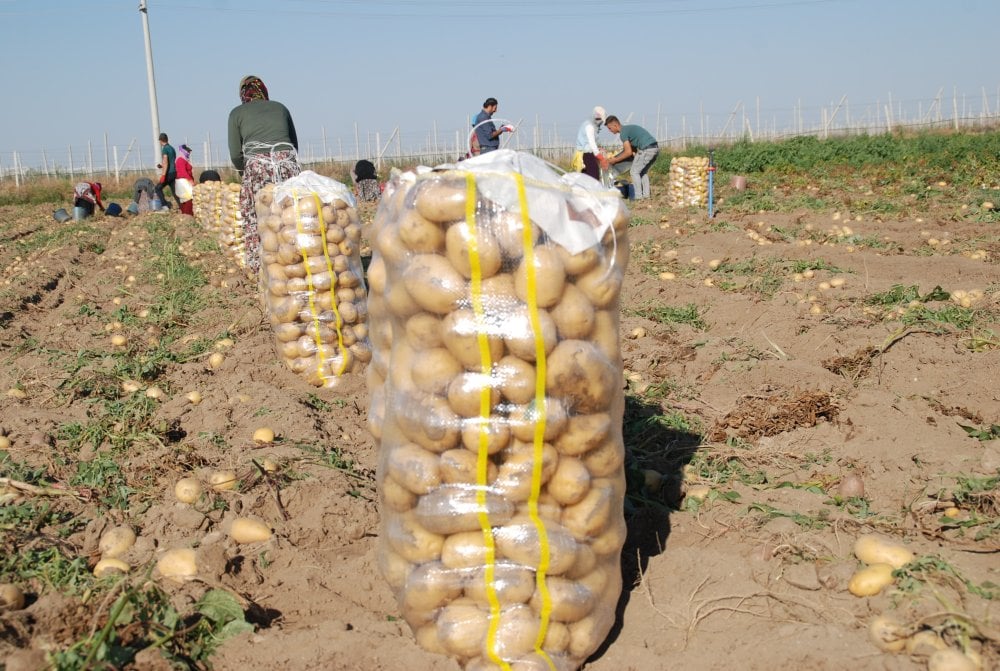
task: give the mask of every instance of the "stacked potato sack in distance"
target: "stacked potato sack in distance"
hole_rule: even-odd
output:
[[[221,183],[216,182],[207,182],[194,185],[193,194],[193,212],[195,219],[199,224],[207,229],[209,226],[209,219],[214,202],[216,190]]]
[[[668,206],[677,209],[691,206],[702,207],[707,206],[707,181],[709,162],[708,157],[674,157],[671,161],[669,176]]]
[[[367,296],[360,254],[361,224],[350,190],[343,184],[310,171],[305,172],[277,186],[268,185],[256,195],[262,255],[262,282],[266,307],[272,325],[279,356],[291,370],[302,375],[313,385],[332,387],[344,373],[360,372],[371,358],[368,336]]]
[[[219,241],[225,254],[234,260],[240,268],[244,268],[246,264],[243,234],[243,220],[240,205],[240,197],[241,185],[236,183],[222,184],[221,191],[221,207],[219,215],[219,227],[218,231]]]
[[[378,482],[383,514],[378,563],[421,647],[454,657],[465,669],[574,670],[600,645],[610,629],[621,588],[619,555],[625,539],[622,422],[624,403],[617,303],[628,257],[627,208],[618,194],[575,172],[559,177],[537,157],[501,149],[439,170],[396,175],[383,197],[372,234],[373,256],[369,271],[373,347],[369,423],[380,444]]]

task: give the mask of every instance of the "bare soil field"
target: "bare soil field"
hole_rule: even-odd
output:
[[[718,214],[667,208],[663,180],[653,180],[654,199],[633,209],[630,262],[622,298],[629,535],[621,558],[624,584],[615,628],[585,668],[591,671],[678,669],[925,669],[936,646],[963,650],[985,670],[1000,665],[1000,226],[992,209],[933,180],[926,197],[885,216],[870,206],[880,187],[859,177],[845,185],[813,187],[764,180],[749,187],[780,205],[804,190],[822,188],[823,205],[756,210],[723,183]],[[0,582],[16,583],[27,596],[23,608],[0,608],[0,656],[9,671],[44,668],[212,668],[218,670],[459,669],[453,660],[420,650],[375,565],[379,507],[375,486],[376,448],[366,425],[368,394],[362,377],[317,390],[279,363],[255,283],[244,278],[209,235],[189,218],[168,213],[55,224],[49,206],[0,207],[0,468]],[[847,583],[862,564],[853,553],[855,538],[880,533],[913,553],[886,588],[874,596],[853,596]],[[125,580],[92,577],[101,533],[114,525],[129,525],[139,538],[122,558],[133,568]],[[199,579],[180,585],[151,579],[150,569],[163,549],[195,547]],[[172,490],[179,477],[202,478],[223,468],[239,481],[231,491],[210,492],[195,506],[178,503]],[[238,515],[255,515],[275,530],[265,543],[235,544],[226,533]],[[895,653],[878,648],[868,632],[873,619],[891,615],[910,644]],[[274,429],[274,443],[254,442],[259,427]]]

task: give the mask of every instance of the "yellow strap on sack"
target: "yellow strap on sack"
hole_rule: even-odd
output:
[[[480,395],[480,422],[478,440],[476,480],[476,493],[477,515],[486,548],[484,578],[490,614],[486,648],[489,659],[506,671],[511,671],[511,666],[496,653],[496,638],[499,625],[500,605],[495,586],[496,549],[486,501],[489,459],[488,444],[488,424],[492,409],[491,389],[483,384]],[[471,301],[477,325],[477,339],[480,352],[481,372],[488,377],[491,373],[493,364],[485,324],[485,317],[482,296],[482,272],[479,254],[476,221],[476,190],[475,175],[466,172],[466,222],[469,229],[469,255],[471,274]]]
[[[538,513],[538,504],[541,491],[544,439],[547,418],[546,397],[546,354],[537,301],[537,280],[534,261],[534,242],[526,192],[523,177],[519,174],[514,174],[517,189],[522,221],[528,312],[535,343],[536,361],[535,392],[535,425],[534,430],[531,490],[528,502],[530,517],[537,531],[540,547],[540,559],[536,577],[536,585],[541,598],[540,624],[535,643],[535,652],[546,661],[551,671],[557,671],[554,663],[542,647],[548,631],[552,608],[551,598],[546,581],[546,575],[549,567],[551,552],[546,528]]]
[[[308,304],[314,328],[314,341],[317,348],[317,376],[321,381],[325,376],[323,371],[324,355],[323,345],[320,335],[320,325],[319,316],[315,302],[316,291],[314,287],[308,255],[304,249],[300,248],[306,275],[307,284]],[[341,354],[341,364],[336,373],[338,377],[345,372],[348,362],[348,355],[343,342],[342,325],[342,320],[337,307],[335,294],[336,284],[336,275],[333,270],[331,260],[328,253],[325,232],[325,226],[320,226],[324,261],[328,271],[331,275],[331,304],[336,320],[336,331],[338,342],[338,348]],[[293,190],[292,195],[295,206],[296,231],[298,235],[304,235],[299,207],[299,201],[297,193]],[[322,217],[322,202],[314,191],[311,195],[314,200],[316,209],[316,216]]]

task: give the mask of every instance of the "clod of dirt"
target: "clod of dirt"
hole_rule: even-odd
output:
[[[708,435],[710,441],[723,441],[734,435],[749,442],[762,437],[774,436],[801,427],[813,427],[822,420],[833,421],[837,417],[838,409],[827,392],[784,392],[770,396],[745,396],[737,402],[736,407],[715,423]]]
[[[879,350],[871,345],[859,349],[850,355],[841,357],[832,357],[821,362],[823,367],[829,371],[842,376],[853,382],[866,377],[869,373],[875,357],[879,354]]]

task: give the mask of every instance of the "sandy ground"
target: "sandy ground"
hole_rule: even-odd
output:
[[[629,403],[626,432],[632,470],[657,469],[664,480],[632,502],[622,566],[625,586],[612,635],[585,667],[590,671],[721,668],[926,669],[927,651],[893,654],[878,650],[869,640],[868,625],[877,614],[890,613],[912,629],[933,629],[957,647],[963,639],[990,666],[998,663],[1000,508],[997,492],[961,499],[958,479],[998,476],[1000,441],[976,440],[961,427],[1000,424],[1000,284],[998,226],[931,210],[899,220],[853,219],[849,210],[740,214],[669,210],[659,194],[650,205],[634,209],[630,266],[622,300],[622,337]],[[127,558],[134,566],[151,564],[157,549],[197,544],[202,580],[166,589],[181,612],[214,585],[240,596],[256,631],[229,640],[210,658],[214,669],[458,669],[455,661],[420,650],[375,565],[379,510],[374,484],[375,444],[366,427],[367,393],[363,380],[349,380],[336,390],[315,389],[278,363],[255,290],[197,227],[175,214],[167,216],[187,240],[188,259],[209,275],[205,306],[188,325],[189,338],[233,338],[221,368],[208,370],[205,355],[165,367],[156,382],[166,393],[155,416],[169,427],[165,441],[139,441],[120,465],[134,491],[127,509],[101,514],[88,502],[57,501],[86,523],[62,547],[94,561],[98,533],[108,524],[130,523],[140,539]],[[62,439],[43,446],[31,438],[89,416],[86,395],[66,387],[67,372],[51,352],[110,347],[105,327],[120,300],[136,313],[146,304],[157,279],[139,273],[149,242],[143,219],[96,220],[98,246],[63,239],[20,257],[16,242],[54,224],[45,206],[0,209],[0,363],[0,390],[20,384],[27,398],[0,397],[0,414],[14,460],[43,468],[54,478],[96,455],[68,451]],[[56,595],[29,581],[27,609],[0,615],[0,655],[9,654],[7,669],[32,668],[32,651],[65,648],[107,621],[106,605]],[[855,598],[845,587],[858,563],[850,550],[857,535],[880,531],[954,571],[928,571],[875,597]],[[909,321],[865,299],[895,286],[982,291],[977,331],[929,320]],[[170,491],[179,476],[230,467],[240,476],[240,490],[217,495],[225,502],[199,512],[176,502]],[[236,546],[222,533],[236,514],[254,514],[275,528],[275,538],[262,546]],[[703,324],[657,322],[653,309],[694,305]],[[837,488],[850,473],[863,477],[866,498],[845,503]],[[45,537],[4,528],[4,552]],[[146,651],[129,669],[170,669],[155,651]],[[279,440],[262,448],[250,438],[264,424],[273,428]],[[954,505],[960,522],[978,516],[992,524],[948,524],[942,511]],[[820,266],[811,277],[793,277],[797,260]],[[683,495],[699,484],[711,489],[703,502]],[[256,467],[267,456],[281,467],[267,476]],[[183,396],[195,388],[204,396],[196,407]],[[975,248],[990,252],[985,260],[962,255]],[[674,421],[642,423],[648,415],[665,415]],[[157,337],[139,326],[128,337]],[[842,287],[820,285],[842,277]]]

